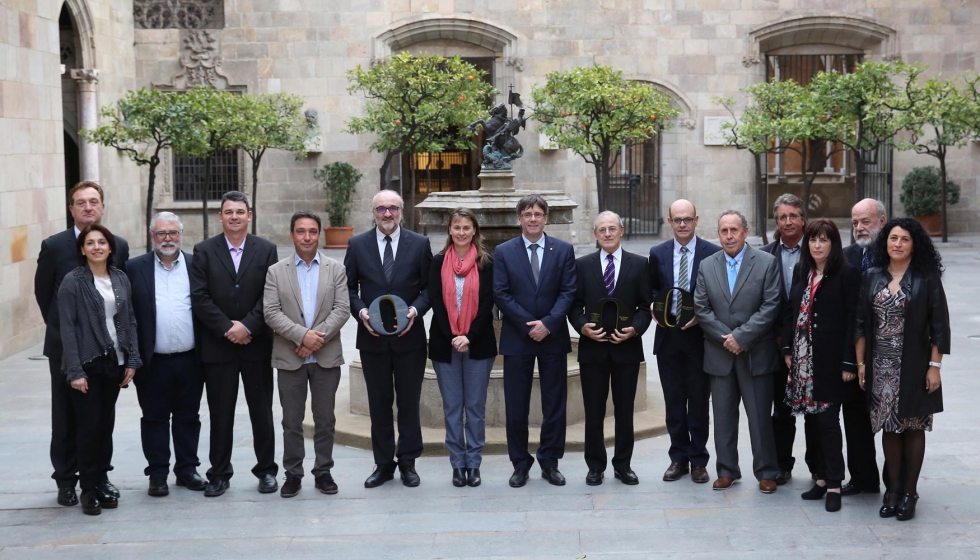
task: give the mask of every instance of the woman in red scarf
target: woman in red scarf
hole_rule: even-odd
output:
[[[485,440],[485,414],[490,371],[498,350],[492,322],[492,259],[484,248],[477,217],[467,208],[457,208],[450,216],[448,238],[443,250],[434,256],[430,273],[429,290],[433,314],[429,335],[429,354],[437,375],[445,413],[446,442],[453,471],[453,483],[456,487],[481,485],[480,468]]]

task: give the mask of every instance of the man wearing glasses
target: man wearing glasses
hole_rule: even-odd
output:
[[[52,433],[50,456],[54,471],[52,475],[59,489],[57,501],[62,506],[72,506],[78,503],[75,487],[78,477],[78,464],[76,453],[75,415],[69,396],[70,388],[61,369],[63,354],[58,303],[58,291],[65,275],[79,265],[79,255],[76,249],[76,240],[82,228],[101,222],[105,208],[103,190],[96,182],[83,181],[71,188],[68,194],[69,211],[74,221],[74,227],[53,235],[42,242],[35,277],[35,296],[46,325],[43,353],[48,357],[52,384]],[[127,240],[115,235],[115,250],[112,265],[123,270],[130,254]],[[118,490],[106,479],[103,489],[119,498]]]
[[[428,238],[400,227],[403,205],[401,197],[395,191],[383,190],[375,195],[372,204],[375,228],[350,239],[344,262],[346,268],[351,315],[358,320],[356,346],[360,354],[368,397],[375,468],[364,484],[367,489],[377,487],[392,479],[397,465],[404,486],[415,487],[421,483],[414,464],[423,449],[419,412],[419,403],[427,353],[425,332],[422,324],[415,328],[414,322],[429,310],[428,279],[432,258],[432,254]],[[369,321],[369,307],[376,298],[385,295],[397,295],[409,305],[408,326],[397,335],[381,335],[372,328]],[[392,408],[397,403],[398,442],[395,441]]]
[[[709,431],[709,403],[710,385],[708,377],[703,368],[704,356],[704,335],[696,317],[683,325],[677,324],[679,297],[671,298],[666,322],[674,326],[669,328],[661,314],[653,313],[657,326],[653,349],[656,356],[666,409],[666,425],[671,442],[668,452],[671,463],[662,477],[666,481],[677,481],[689,472],[693,483],[705,483],[710,480],[706,468],[709,458],[707,446]],[[681,198],[670,205],[668,213],[668,222],[675,238],[650,248],[649,271],[652,302],[663,292],[675,287],[693,294],[702,260],[722,249],[718,246],[696,236],[695,232],[699,219],[694,204]]]
[[[143,452],[148,465],[143,472],[149,477],[148,495],[159,497],[169,495],[168,478],[170,471],[170,434],[172,429],[175,461],[173,470],[176,476],[176,485],[203,492],[206,483],[198,473],[198,445],[201,426],[199,411],[204,385],[204,380],[196,350],[189,272],[193,257],[181,249],[183,225],[178,216],[169,212],[161,212],[154,217],[149,227],[154,250],[128,262],[126,270],[132,286],[133,304],[137,323],[140,354],[144,364],[134,379],[141,411],[141,437]]]

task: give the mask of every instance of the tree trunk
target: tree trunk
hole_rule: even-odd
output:
[[[159,159],[153,155],[149,164],[149,176],[147,192],[147,199],[145,212],[146,218],[146,252],[152,251],[152,235],[149,230],[152,226],[151,222],[153,214],[153,200],[154,196],[156,168],[159,163]]]
[[[389,184],[386,177],[389,168],[394,155],[394,151],[389,150],[385,152],[385,158],[381,167],[380,168],[380,189],[389,189]]]
[[[947,171],[945,161],[946,151],[941,147],[938,153],[938,158],[940,166],[941,180],[941,216],[942,224],[941,228],[942,234],[941,238],[944,243],[948,242],[947,206],[948,187],[947,184]]]
[[[258,173],[262,155],[261,153],[254,158],[252,158],[252,191],[251,196],[252,214],[252,235],[257,235],[257,195]]]
[[[609,170],[606,168],[604,159],[600,159],[593,163],[596,172],[597,188],[597,203],[598,205],[596,214],[606,210],[606,196],[610,178]]]
[[[208,155],[205,159],[205,168],[201,194],[202,206],[202,228],[203,236],[202,240],[209,238],[209,227],[208,204],[210,181],[211,176],[212,156]]]

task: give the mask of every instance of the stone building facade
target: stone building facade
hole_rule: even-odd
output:
[[[263,161],[257,205],[259,234],[287,243],[288,217],[295,209],[322,209],[326,199],[312,172],[332,161],[347,161],[363,171],[352,219],[357,232],[369,227],[369,200],[378,187],[381,156],[367,150],[371,139],[342,133],[347,120],[361,111],[365,99],[347,94],[346,70],[380,61],[393,52],[458,54],[489,70],[495,87],[505,93],[511,85],[525,96],[552,71],[596,63],[611,65],[668,93],[683,114],[659,141],[624,155],[619,186],[626,188],[629,175],[638,175],[635,196],[618,202],[624,209],[647,212],[631,221],[635,231],[655,237],[668,235],[658,222],[670,201],[682,196],[695,202],[707,228],[723,208],[740,208],[753,220],[766,205],[753,158],[747,152],[713,144],[710,131],[727,112],[713,100],[764,80],[778,62],[774,57],[856,57],[862,60],[897,60],[928,65],[930,74],[951,75],[980,70],[980,6],[958,0],[388,0],[48,0],[8,0],[0,8],[0,165],[6,177],[0,184],[0,316],[13,319],[0,322],[0,358],[40,341],[42,325],[31,289],[40,240],[66,226],[65,186],[78,178],[97,178],[107,190],[106,225],[132,240],[136,253],[142,243],[145,174],[114,150],[89,146],[78,139],[77,128],[93,121],[95,108],[115,102],[129,89],[152,85],[177,91],[199,83],[236,91],[297,93],[318,112],[323,151],[298,161],[290,154],[271,152]],[[573,242],[588,242],[591,219],[597,213],[594,172],[576,154],[547,148],[533,124],[520,137],[527,153],[514,167],[520,189],[564,189],[577,204],[576,225],[564,232]],[[191,196],[189,180],[200,167],[167,155],[154,202],[155,208],[176,211],[186,219],[189,243],[201,239],[200,203]],[[951,208],[951,232],[975,231],[980,220],[978,144],[974,143],[950,156],[951,175],[963,188],[961,203]],[[220,165],[220,188],[251,185],[247,162],[241,154],[225,154]],[[902,213],[898,197],[901,178],[914,166],[934,164],[930,158],[897,152],[891,165],[893,213]],[[827,161],[828,199],[848,201],[847,163]],[[438,169],[459,175],[450,188],[472,188],[476,153]],[[396,165],[393,173],[411,204],[425,197],[417,180],[413,197],[406,170]],[[787,162],[766,162],[772,193],[782,188],[776,169]]]

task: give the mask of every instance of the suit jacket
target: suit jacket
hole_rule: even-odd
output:
[[[50,359],[60,361],[63,352],[60,331],[60,315],[58,307],[58,293],[65,275],[81,264],[81,256],[76,249],[76,239],[74,228],[69,228],[42,241],[34,282],[35,297],[46,325],[43,353]],[[129,258],[129,250],[128,241],[115,234],[116,253],[113,257],[112,265],[121,270],[125,270],[125,265]]]
[[[602,249],[576,260],[577,275],[575,296],[567,319],[580,335],[584,325],[590,321],[587,312],[595,302],[610,297],[618,299],[623,305],[622,311],[632,316],[630,326],[636,330],[636,335],[622,343],[598,342],[586,336],[580,338],[578,356],[579,363],[599,363],[610,359],[616,363],[638,363],[644,361],[644,356],[641,337],[648,330],[651,320],[649,295],[650,291],[646,260],[642,257],[623,250],[618,277],[611,297],[607,293],[603,276],[604,266]]]
[[[206,363],[221,363],[230,361],[235,357],[248,361],[264,361],[270,359],[272,344],[272,335],[263,318],[263,295],[268,268],[278,261],[276,246],[267,240],[248,234],[243,244],[243,252],[237,273],[229,251],[225,235],[222,233],[196,244],[190,274],[193,313],[199,324],[198,335],[201,360]],[[232,320],[240,321],[251,333],[252,341],[246,345],[233,344],[224,335],[232,326]]]
[[[651,291],[650,301],[655,301],[661,290],[666,290],[672,288],[675,282],[673,264],[674,240],[672,239],[651,248],[648,262]],[[676,342],[694,344],[703,347],[703,333],[699,325],[695,326],[682,332],[679,328],[662,328],[657,325],[653,349],[654,354],[659,353],[667,333],[685,333],[679,338]],[[719,246],[696,236],[692,272],[689,279],[689,285],[682,288],[692,293],[695,289],[701,262],[707,257],[721,250]]]
[[[779,354],[774,334],[774,325],[780,314],[780,264],[772,255],[747,246],[736,280],[733,293],[729,292],[726,257],[724,250],[717,252],[702,261],[695,291],[696,315],[704,333],[704,369],[706,373],[722,376],[730,373],[737,359],[747,366],[753,375],[765,375],[779,368]],[[723,336],[731,333],[744,351],[737,357],[723,346]]]
[[[495,253],[494,274],[494,299],[503,316],[500,344],[500,353],[504,355],[529,355],[571,353],[571,346],[566,319],[576,292],[576,273],[574,251],[571,244],[546,234],[538,282],[534,281],[529,258],[522,235],[498,245]],[[538,343],[529,337],[530,328],[525,323],[539,319],[551,333]]]
[[[820,401],[840,403],[851,398],[851,390],[858,389],[856,379],[846,384],[842,379],[842,370],[857,374],[853,334],[861,277],[859,270],[845,263],[837,271],[827,271],[820,283],[815,297],[811,300],[810,319],[810,354],[812,359],[813,399]],[[782,339],[783,355],[792,355],[797,321],[801,310],[801,303],[809,278],[800,276],[800,265],[795,268],[788,306],[789,311],[784,318]]]
[[[126,273],[132,286],[132,292],[133,306],[136,318],[140,354],[144,368],[150,366],[154,352],[156,340],[155,268],[156,264],[155,254],[151,251],[131,260],[126,263]],[[189,254],[182,251],[181,256],[182,266],[186,267],[189,280],[193,257]],[[195,350],[198,346],[197,333],[197,326],[195,323]]]
[[[497,356],[497,342],[492,322],[493,296],[493,265],[492,261],[479,270],[479,281],[478,310],[466,336],[469,340],[469,357],[473,359],[487,359]],[[443,298],[441,271],[445,258],[445,254],[438,254],[433,257],[429,280],[430,298],[433,313],[429,334],[429,355],[431,360],[447,363],[452,361],[452,341],[453,337],[446,304]],[[454,300],[450,304],[455,306]]]
[[[274,333],[272,364],[277,369],[290,371],[299,369],[306,360],[297,355],[295,351],[308,331],[305,319],[301,292],[296,271],[295,254],[291,254],[268,269],[264,292],[264,306],[263,315],[266,323]],[[326,333],[324,345],[313,354],[319,366],[326,368],[338,367],[344,363],[340,331],[349,318],[350,308],[346,272],[342,264],[319,253],[319,276],[316,298],[316,313],[314,317],[312,330]]]
[[[346,268],[351,314],[357,322],[356,348],[362,352],[380,353],[387,352],[408,352],[426,348],[426,337],[422,318],[430,307],[428,285],[432,256],[428,238],[402,227],[399,236],[392,281],[387,283],[377,240],[377,227],[350,239],[344,262]],[[376,298],[388,294],[398,296],[417,311],[417,316],[411,329],[403,336],[385,336],[375,337],[368,332],[359,316],[361,310],[369,307]]]
[[[850,266],[855,268],[863,274],[862,268],[863,252],[863,248],[859,245],[855,243],[844,248],[843,251],[844,256]]]

